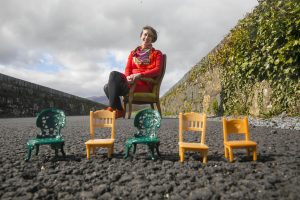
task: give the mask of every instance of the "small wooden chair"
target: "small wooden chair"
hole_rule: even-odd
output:
[[[115,116],[116,112],[114,111],[112,112],[108,110],[99,110],[94,112],[90,110],[90,133],[91,139],[86,142],[85,143],[86,147],[87,159],[91,158],[90,157],[90,150],[92,150],[93,155],[95,152],[95,148],[98,147],[108,148],[108,156],[110,159],[113,153],[114,144],[115,132]],[[95,128],[111,128],[111,137],[106,139],[95,139]]]
[[[39,151],[39,146],[42,145],[50,145],[53,150],[54,148],[56,157],[58,154],[58,150],[60,149],[63,156],[65,156],[65,153],[63,149],[64,145],[64,140],[61,133],[61,129],[65,126],[66,121],[66,117],[64,112],[61,110],[54,108],[49,108],[43,110],[38,114],[36,122],[36,126],[40,128],[41,130],[40,134],[37,135],[37,137],[32,139],[28,140],[27,145],[28,151],[27,158],[26,156],[25,161],[29,161],[31,154],[32,150],[36,147],[36,155],[38,155]]]
[[[233,160],[233,149],[239,149],[244,148],[248,151],[247,152],[248,157],[250,154],[250,150],[252,150],[253,156],[253,160],[256,161],[257,159],[256,151],[257,149],[257,143],[253,141],[250,140],[250,137],[248,123],[248,117],[246,117],[242,119],[233,119],[227,120],[227,119],[223,117],[223,124],[224,144],[225,158],[228,159],[228,155],[231,163]],[[233,140],[229,141],[228,138],[229,134],[241,134],[245,135],[245,139],[243,140]]]
[[[202,114],[191,112],[189,113],[180,113],[179,116],[179,150],[180,162],[184,162],[184,155],[185,151],[199,151],[201,154],[203,158],[203,163],[207,163],[207,159],[208,147],[205,143],[206,122],[206,114]],[[190,131],[188,132],[195,131],[199,131],[200,133],[201,141],[196,143],[197,142],[184,142],[183,139],[183,131]]]

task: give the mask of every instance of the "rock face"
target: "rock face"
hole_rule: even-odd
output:
[[[162,109],[165,115],[177,115],[181,112],[204,112],[208,114],[208,116],[218,116],[223,114],[223,101],[222,96],[223,94],[221,81],[223,75],[218,67],[202,72],[199,68],[203,67],[203,61],[198,64],[190,71],[169,91],[161,98]],[[261,117],[268,116],[273,107],[272,100],[272,95],[273,91],[271,85],[266,81],[256,83],[247,90],[240,89],[236,90],[240,93],[240,101],[243,101],[246,107],[249,111],[249,114],[255,117]],[[206,58],[203,58],[204,61]]]
[[[58,108],[64,110],[67,115],[87,115],[89,112],[91,110],[104,108],[105,106],[96,102],[91,101],[87,99],[79,97],[65,93],[49,88],[18,79],[2,74],[0,74],[0,117],[30,117],[34,116],[43,109],[53,107]]]
[[[182,112],[187,112],[191,111],[198,112],[205,112],[211,115],[216,115],[220,112],[221,100],[221,88],[220,73],[217,68],[209,70],[203,74],[200,73],[199,70],[201,63],[195,66],[191,71],[187,73],[181,81],[177,84],[165,95],[163,97],[161,101],[162,103],[162,109],[164,113],[173,115]]]
[[[253,92],[251,101],[251,105],[249,111],[251,115],[255,116],[259,116],[264,114],[270,112],[273,106],[271,101],[272,89],[269,84],[265,81],[258,83],[256,83],[252,90]]]

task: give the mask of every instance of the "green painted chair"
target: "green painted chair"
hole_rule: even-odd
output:
[[[159,149],[160,140],[157,136],[157,132],[160,127],[161,123],[161,119],[160,114],[158,111],[150,109],[146,109],[137,113],[134,120],[134,125],[138,130],[138,132],[132,138],[128,138],[126,141],[125,146],[126,149],[124,158],[126,158],[129,156],[129,152],[132,146],[134,147],[133,151],[134,155],[136,151],[136,145],[139,144],[144,144],[148,145],[152,160],[157,159],[154,155],[154,148],[157,152],[158,156],[160,156]]]
[[[30,139],[27,143],[28,153],[26,158],[25,161],[27,161],[30,159],[32,150],[36,147],[36,155],[38,155],[40,145],[50,145],[53,150],[54,148],[56,157],[58,154],[58,150],[60,149],[63,156],[65,156],[65,153],[63,149],[64,145],[64,140],[61,133],[61,129],[65,126],[66,121],[66,117],[63,111],[58,109],[52,108],[48,108],[50,109],[45,109],[40,112],[37,117],[36,124],[37,127],[41,129],[41,131],[37,136],[36,138],[32,139]]]

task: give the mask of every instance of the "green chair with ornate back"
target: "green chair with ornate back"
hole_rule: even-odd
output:
[[[41,132],[38,134],[36,138],[28,140],[27,144],[28,152],[27,156],[25,160],[27,161],[30,159],[32,150],[36,147],[36,155],[38,155],[39,151],[39,146],[42,145],[50,145],[53,150],[54,148],[56,157],[58,154],[58,150],[60,149],[63,156],[65,156],[65,153],[63,149],[64,145],[64,140],[61,133],[61,129],[65,126],[66,121],[66,117],[64,112],[61,110],[54,108],[49,108],[43,110],[38,114],[36,122],[36,126],[41,129]]]
[[[156,104],[157,109],[160,114],[160,116],[162,116],[159,97],[160,93],[160,87],[165,73],[166,67],[167,56],[163,53],[163,58],[160,75],[154,78],[151,78],[141,77],[140,80],[151,83],[152,87],[152,91],[150,92],[134,92],[136,86],[135,83],[130,87],[130,90],[128,95],[123,97],[123,106],[126,113],[126,106],[128,103],[128,119],[130,119],[132,111],[132,104],[150,104],[151,108],[154,109],[154,104]],[[125,118],[125,114],[123,117]]]
[[[159,156],[160,155],[159,151],[159,147],[160,141],[157,135],[158,129],[160,128],[161,122],[161,118],[159,112],[155,110],[150,109],[146,109],[137,113],[134,120],[134,125],[138,130],[138,131],[132,138],[128,138],[126,141],[125,146],[126,149],[124,158],[128,158],[129,152],[132,146],[134,147],[133,152],[134,154],[136,151],[136,145],[139,144],[143,144],[148,145],[149,150],[151,155],[151,159],[153,160],[155,159],[154,152],[154,148]]]

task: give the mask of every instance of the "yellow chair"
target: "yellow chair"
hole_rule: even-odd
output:
[[[239,149],[244,148],[248,151],[247,152],[248,157],[250,154],[250,150],[252,150],[253,156],[253,160],[256,161],[257,159],[256,151],[257,149],[257,143],[253,141],[250,140],[250,137],[248,123],[248,117],[246,117],[242,119],[233,119],[227,120],[227,119],[223,117],[223,124],[224,144],[225,158],[228,159],[228,155],[231,163],[233,160],[233,149]],[[228,140],[229,134],[244,134],[246,139],[242,140]]]
[[[124,96],[123,100],[123,104],[125,112],[126,112],[126,106],[128,103],[128,119],[130,119],[132,111],[132,104],[150,104],[151,108],[154,109],[154,102],[156,105],[157,109],[159,112],[161,117],[162,117],[162,113],[161,112],[159,96],[161,83],[165,73],[166,67],[166,60],[167,58],[165,54],[163,54],[162,66],[160,75],[154,78],[146,78],[144,77],[140,78],[140,80],[151,83],[153,87],[151,92],[143,92],[145,93],[139,92],[134,92],[136,86],[135,83],[131,86],[128,96]],[[125,114],[123,117],[125,118]]]
[[[207,163],[207,159],[208,147],[205,143],[206,122],[206,114],[202,114],[191,112],[189,113],[180,113],[179,116],[179,150],[180,162],[184,162],[184,155],[185,151],[199,151],[201,154],[203,158],[203,163]],[[198,131],[202,133],[200,133],[201,141],[199,142],[193,143],[187,142],[183,142],[183,131],[190,131],[188,132],[194,131]]]
[[[86,147],[87,159],[91,158],[90,157],[90,150],[92,150],[93,155],[95,152],[95,148],[97,147],[101,147],[108,148],[108,155],[109,159],[112,156],[113,152],[114,145],[115,131],[115,116],[116,112],[114,110],[113,112],[106,110],[99,110],[94,112],[90,110],[90,133],[91,139],[86,142],[85,143]],[[95,128],[111,128],[111,138],[103,139],[95,139]]]

